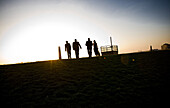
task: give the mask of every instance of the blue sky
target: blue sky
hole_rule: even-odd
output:
[[[133,18],[137,18],[145,20],[150,20],[163,22],[168,23],[166,22],[170,23],[170,1],[168,0],[91,0],[88,0],[84,1],[88,8],[93,9],[99,12],[101,12],[101,14],[105,13],[107,15],[114,15],[112,14],[126,16]]]
[[[89,36],[93,40],[97,41],[99,47],[110,44],[109,37],[111,36],[113,39],[113,44],[118,45],[119,47],[119,53],[125,53],[149,50],[149,46],[152,45],[154,49],[160,49],[161,45],[165,43],[170,43],[170,0],[1,0],[0,3],[0,64],[9,63],[25,62],[34,61],[45,60],[58,59],[58,46],[61,46],[63,58],[67,58],[67,53],[63,50],[66,39],[72,44],[75,38],[79,41],[83,48],[80,52],[80,57],[88,57],[86,49],[85,42]],[[72,57],[75,58],[74,53],[72,50]]]

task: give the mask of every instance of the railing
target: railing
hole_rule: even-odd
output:
[[[117,45],[113,45],[113,46],[108,45],[106,46],[101,46],[101,52],[107,52],[114,51],[118,51],[118,46]]]

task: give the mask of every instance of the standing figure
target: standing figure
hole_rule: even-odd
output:
[[[100,56],[100,53],[99,53],[97,44],[95,40],[94,41],[93,45],[94,47],[94,51],[96,56]]]
[[[80,58],[79,57],[79,46],[81,49],[81,44],[80,46],[79,42],[77,42],[76,38],[74,43],[73,41],[73,50],[75,50],[76,59]]]
[[[65,46],[65,51],[67,51],[68,57],[68,59],[71,59],[71,47],[70,42],[69,44],[67,40]]]
[[[92,40],[91,42],[89,37],[87,42],[86,40],[86,44],[85,44],[87,47],[87,49],[88,53],[90,59],[92,55]]]

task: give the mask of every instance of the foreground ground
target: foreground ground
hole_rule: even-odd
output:
[[[29,107],[55,107],[53,108],[60,107],[106,107],[123,106],[150,107],[159,105],[163,106],[167,104],[169,96],[168,94],[169,78],[170,77],[169,70],[170,64],[169,66],[170,51],[157,51],[155,52],[150,52],[131,54],[127,54],[115,56],[110,56],[87,59],[71,60],[59,60],[22,64],[10,65],[4,66],[0,66],[0,100],[1,106],[24,107],[22,108]]]

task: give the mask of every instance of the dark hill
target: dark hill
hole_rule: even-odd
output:
[[[17,107],[30,108],[37,107],[37,108],[44,107],[53,108],[62,107],[106,107],[123,106],[128,107],[132,106],[139,107],[149,107],[161,105],[162,106],[167,105],[169,97],[168,92],[169,80],[170,76],[169,71],[170,63],[169,65],[170,51],[156,51],[154,52],[148,52],[138,53],[124,54],[116,56],[112,56],[100,57],[88,59],[87,58],[76,60],[58,60],[39,62],[22,64],[8,65],[4,65],[0,66],[0,102],[2,107],[10,107],[8,106]]]

